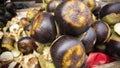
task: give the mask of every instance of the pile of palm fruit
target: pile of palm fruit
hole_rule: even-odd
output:
[[[9,2],[5,3],[5,0],[2,4],[4,3],[4,6],[0,8],[0,68],[94,68],[100,65],[101,65],[116,61],[120,59],[120,2],[108,3],[104,5],[94,0],[44,0],[40,9],[32,9],[28,10],[24,17],[19,17],[18,18],[16,4],[15,6],[14,2]]]

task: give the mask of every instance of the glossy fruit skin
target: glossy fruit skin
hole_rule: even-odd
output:
[[[59,28],[61,34],[66,35],[78,36],[83,33],[87,30],[89,30],[87,29],[91,26],[92,22],[92,16],[91,12],[85,4],[80,1],[65,1],[61,3],[56,7],[55,12],[55,18]],[[78,6],[83,6],[81,7]]]
[[[96,17],[98,20],[100,17],[100,11],[102,7],[100,3],[96,2],[96,6],[92,12]]]
[[[28,54],[32,53],[34,52],[32,51],[37,49],[37,45],[35,43],[32,38],[28,37],[21,37],[23,38],[19,39],[17,45],[18,43],[18,49],[24,54]]]
[[[82,40],[81,40],[84,45],[85,49],[87,54],[91,52],[92,51],[94,46],[96,42],[96,38],[97,39],[95,30],[91,27],[86,31],[85,35],[84,35]]]
[[[16,13],[17,8],[16,10],[16,6],[14,2],[9,2],[7,3],[6,3],[5,7],[7,11],[13,15],[14,16],[18,15]]]
[[[7,23],[6,18],[4,16],[0,16],[0,28],[3,28]]]
[[[45,12],[39,12],[35,17],[32,23],[31,28],[31,33],[30,33],[32,38],[39,42],[40,43],[49,43],[53,41],[56,37],[57,33],[56,27],[55,20],[52,14]]]
[[[85,60],[85,53],[83,45],[81,41],[73,37],[67,36],[63,35],[65,36],[62,36],[56,39],[52,44],[50,49],[50,53],[54,64],[56,68],[80,68],[84,62]]]
[[[4,16],[5,14],[5,9],[4,8],[0,8],[0,16]]]
[[[120,22],[120,9],[119,5],[120,7],[120,2],[115,2],[117,3],[110,3],[102,7],[104,8],[101,8],[100,15],[100,19],[105,22],[109,24],[109,25],[113,25],[119,22]]]
[[[112,40],[111,40],[105,45],[107,46],[106,49],[107,54],[109,54],[111,56],[118,58],[120,57],[120,51],[119,53],[120,45],[120,41]]]
[[[9,21],[15,16],[10,13],[8,11],[5,15],[6,20]]]
[[[106,46],[105,53],[117,59],[120,59],[120,50],[119,52],[120,48],[120,37],[118,35],[114,34],[112,34],[111,38],[109,40],[106,44]]]
[[[117,3],[110,3],[102,7],[100,13],[100,18],[102,18],[107,15],[111,13],[116,13],[116,14],[120,13],[120,7],[119,9],[120,3],[120,2],[115,2]]]
[[[51,0],[47,5],[47,12],[54,12],[55,8],[63,1]]]
[[[96,21],[96,23],[92,26],[95,30],[97,38],[96,43],[96,44],[100,44],[105,43],[110,36],[110,28],[108,24],[102,21]]]

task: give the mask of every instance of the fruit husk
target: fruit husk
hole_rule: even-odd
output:
[[[101,20],[104,21],[110,25],[113,25],[119,22],[120,22],[120,13],[116,14],[117,13],[113,13],[109,14],[102,18]]]
[[[38,10],[36,9],[31,9],[27,11],[26,16],[27,19],[30,23],[34,17],[38,12]]]

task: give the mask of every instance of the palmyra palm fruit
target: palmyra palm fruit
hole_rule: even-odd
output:
[[[35,17],[32,23],[31,30],[31,32],[30,33],[32,38],[41,43],[49,43],[53,41],[56,37],[57,33],[55,22],[55,20],[52,14],[51,14],[47,12],[39,12]]]
[[[120,22],[120,2],[115,2],[117,3],[110,3],[102,7],[100,13],[100,17],[102,21],[106,22],[110,25]]]
[[[78,36],[83,33],[87,30],[88,30],[92,23],[92,16],[91,12],[88,8],[83,2],[76,0],[75,1],[71,0],[72,1],[64,1],[57,6],[55,10],[55,18],[59,28],[61,34],[76,36]]]
[[[83,64],[85,60],[85,55],[86,57],[85,52],[83,45],[81,41],[74,37],[67,36],[63,35],[64,36],[61,36],[54,41],[51,46],[50,51],[51,56],[54,64],[56,68],[80,68]]]

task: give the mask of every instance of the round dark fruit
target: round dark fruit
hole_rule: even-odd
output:
[[[22,38],[18,40],[18,49],[24,54],[29,54],[34,52],[32,51],[37,49],[37,45],[35,43],[32,38],[28,37],[22,37]]]
[[[95,30],[91,27],[86,31],[86,32],[81,41],[83,42],[81,43],[83,43],[87,54],[91,52],[92,51],[94,46],[96,42],[96,38],[97,39]]]
[[[5,7],[8,12],[15,16],[17,15],[16,12],[17,8],[16,10],[16,6],[14,2],[9,2],[7,3],[6,3]]]
[[[71,0],[72,1],[64,1],[57,6],[55,10],[55,18],[59,28],[61,34],[67,35],[78,36],[83,33],[87,30],[88,30],[92,23],[92,15],[90,10],[89,9],[83,2],[76,0],[75,1]]]
[[[5,14],[5,9],[4,8],[0,8],[0,16],[4,16]]]
[[[109,3],[102,7],[100,11],[100,16],[101,20],[109,24],[110,25],[120,22],[120,2],[117,2],[113,3]]]
[[[97,38],[96,43],[97,44],[101,44],[106,42],[110,36],[110,28],[108,24],[102,21],[96,21],[93,26],[93,27],[95,30]]]
[[[36,15],[33,20],[31,28],[31,32],[30,33],[32,38],[36,40],[37,42],[44,43],[49,43],[53,41],[56,37],[57,33],[56,27],[55,20],[52,14],[51,14],[47,12],[40,12],[37,14]]]
[[[54,12],[54,11],[56,8],[62,1],[56,0],[51,0],[47,5],[47,12]]]
[[[114,34],[113,34],[110,39],[106,44],[106,47],[105,52],[109,55],[117,59],[120,59],[120,50],[119,52],[120,48],[120,37],[118,35]]]
[[[74,37],[67,36],[63,35],[65,36],[62,36],[56,39],[52,44],[50,49],[50,53],[54,64],[56,68],[80,68],[83,64],[85,61],[85,55],[86,57],[85,52],[83,45],[81,41]]]

